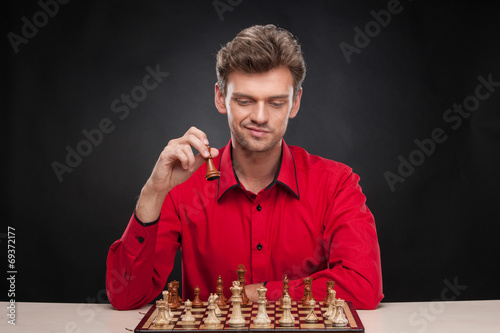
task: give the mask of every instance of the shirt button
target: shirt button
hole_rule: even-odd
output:
[[[144,242],[144,238],[140,236],[139,236],[137,237],[136,237],[139,243],[143,243]]]
[[[257,248],[259,251],[263,248],[262,244],[259,243],[257,246]]]
[[[257,205],[256,209],[258,209],[256,210],[260,212],[262,209],[263,208],[259,205],[261,204]]]

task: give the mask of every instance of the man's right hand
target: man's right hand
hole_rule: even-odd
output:
[[[205,161],[209,154],[207,149],[208,141],[205,133],[195,127],[191,127],[181,138],[171,140],[161,153],[150,177],[142,189],[141,194],[136,207],[136,215],[141,221],[145,223],[154,221],[159,217],[164,199],[171,189],[187,180]],[[210,154],[215,158],[219,153],[217,149],[211,148]],[[201,154],[194,155],[191,147],[195,148]]]

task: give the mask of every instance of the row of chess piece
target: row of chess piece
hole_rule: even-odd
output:
[[[178,294],[178,282],[174,281],[168,284],[168,290],[162,292],[164,299],[156,302],[158,313],[154,323],[155,328],[160,328],[169,325],[173,318],[171,310],[179,307],[182,301]],[[245,325],[245,319],[240,309],[248,303],[244,287],[244,268],[240,265],[238,271],[238,281],[233,281],[231,289],[232,295],[230,300],[232,305],[232,312],[228,321],[229,327],[241,327]],[[346,326],[348,321],[343,310],[344,300],[336,298],[336,293],[334,289],[334,281],[330,280],[327,284],[327,294],[323,302],[327,309],[323,316],[329,320],[332,326],[341,327]],[[218,317],[223,316],[220,307],[226,307],[226,300],[223,295],[222,280],[220,276],[217,281],[217,292],[208,296],[208,313],[204,320],[205,329],[219,328],[221,323]],[[278,322],[279,326],[295,326],[295,319],[291,311],[292,305],[292,300],[289,294],[288,279],[286,275],[283,281],[283,291],[279,303],[279,307],[282,311],[282,315]],[[312,278],[304,278],[304,296],[301,300],[302,308],[309,308],[309,312],[305,319],[305,323],[317,323],[319,319],[315,312],[316,300],[312,297]],[[259,297],[257,314],[253,321],[254,326],[258,328],[270,327],[272,321],[268,316],[266,308],[268,304],[266,297],[267,288],[262,286],[257,290]],[[181,323],[185,325],[194,324],[195,319],[191,311],[193,307],[200,308],[205,305],[199,298],[200,289],[195,287],[195,301],[185,300],[185,312],[181,319]]]

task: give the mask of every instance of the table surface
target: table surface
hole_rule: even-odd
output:
[[[500,332],[500,300],[483,301],[425,302],[397,303],[381,303],[376,310],[357,310],[367,333],[386,332],[408,333],[413,332],[421,333],[446,332]],[[76,303],[43,303],[15,302],[15,326],[8,323],[9,308],[10,302],[0,302],[7,316],[3,315],[0,325],[0,332],[13,332],[20,333],[28,332],[81,333],[85,332],[100,333],[116,332],[123,333],[129,332],[126,328],[133,330],[151,305],[136,310],[124,311],[116,311],[108,304]]]

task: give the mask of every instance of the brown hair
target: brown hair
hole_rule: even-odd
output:
[[[292,34],[283,28],[279,28],[273,25],[256,25],[245,29],[238,33],[235,38],[220,49],[216,57],[216,69],[219,87],[225,97],[226,91],[226,85],[229,73],[233,71],[242,71],[248,73],[263,73],[281,66],[287,66],[290,70],[293,78],[294,86],[294,98],[300,89],[306,73],[306,68],[300,44]]]

